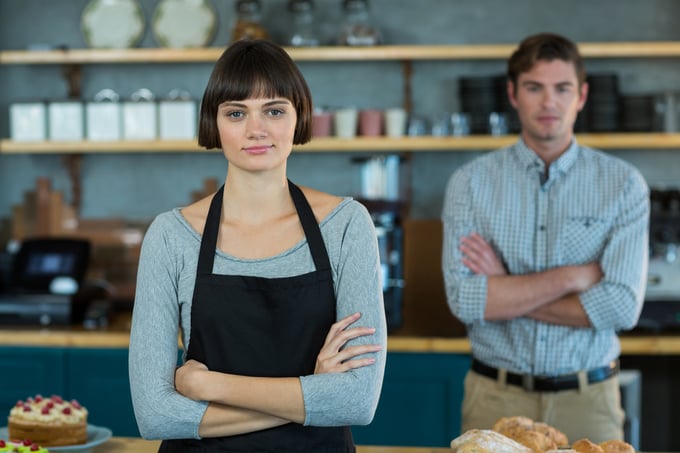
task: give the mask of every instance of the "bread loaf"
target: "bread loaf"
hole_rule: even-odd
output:
[[[467,431],[451,441],[450,446],[454,453],[532,453],[532,450],[521,444],[499,433],[492,430],[487,430],[473,429]]]
[[[566,435],[557,429],[551,426],[541,422],[535,422],[530,418],[523,416],[502,417],[494,423],[493,430],[498,432],[528,447],[535,453],[543,453],[546,451],[568,446],[568,439]]]

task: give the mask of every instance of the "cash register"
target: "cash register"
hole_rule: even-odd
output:
[[[0,290],[0,324],[8,325],[60,325],[71,324],[77,308],[75,303],[85,276],[90,257],[90,244],[88,240],[65,238],[37,238],[24,240],[12,259],[7,276]]]

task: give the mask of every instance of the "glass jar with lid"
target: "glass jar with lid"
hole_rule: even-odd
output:
[[[314,13],[315,5],[313,0],[289,0],[288,7],[291,15],[290,30],[288,36],[287,43],[292,46],[299,47],[305,47],[319,46],[321,41],[318,28],[315,19]]]
[[[344,19],[338,40],[338,45],[357,46],[368,46],[380,44],[382,40],[379,30],[372,22],[369,9],[368,0],[343,0],[342,4]]]
[[[268,33],[261,23],[261,4],[259,0],[237,0],[236,7],[237,18],[231,36],[232,42],[242,39],[268,39]]]

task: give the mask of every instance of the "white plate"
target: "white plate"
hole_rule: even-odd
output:
[[[88,46],[95,48],[128,48],[136,46],[142,38],[145,26],[145,20],[142,9],[136,0],[91,0],[85,7],[81,16],[81,31]]]
[[[87,453],[94,447],[107,441],[112,435],[112,431],[107,428],[87,424],[87,442],[83,444],[67,446],[61,446],[45,447],[51,452]],[[8,439],[8,428],[3,426],[0,430],[0,439]]]
[[[161,0],[156,7],[152,19],[152,29],[155,40],[161,47],[179,48],[202,47],[208,45],[213,39],[217,23],[217,16],[211,4],[205,0]]]

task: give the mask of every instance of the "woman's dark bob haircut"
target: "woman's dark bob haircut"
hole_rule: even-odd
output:
[[[203,96],[201,104],[198,137],[198,144],[208,149],[222,148],[216,120],[219,105],[227,101],[239,101],[256,98],[285,98],[291,102],[297,112],[297,119],[293,144],[306,144],[311,138],[312,101],[310,91],[304,78],[297,66],[283,48],[273,42],[265,40],[240,40],[230,45],[216,62]]]

